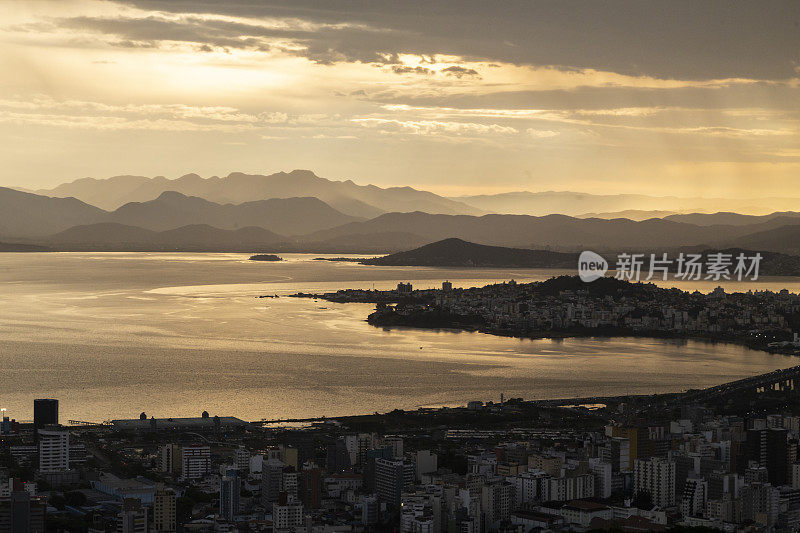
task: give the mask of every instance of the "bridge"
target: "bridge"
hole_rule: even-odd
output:
[[[750,392],[761,393],[772,391],[800,391],[800,365],[754,376],[700,390],[688,392],[677,399],[680,403],[695,402],[702,402],[720,398],[726,396]]]
[[[796,391],[800,394],[800,365],[778,370],[698,390],[690,390],[684,393],[642,394],[630,394],[614,396],[600,396],[538,400],[530,402],[543,407],[559,407],[583,405],[595,405],[613,403],[634,399],[645,400],[654,396],[660,396],[662,401],[666,401],[667,405],[677,405],[687,403],[700,403],[732,395],[737,395],[750,392],[761,393],[772,391]]]

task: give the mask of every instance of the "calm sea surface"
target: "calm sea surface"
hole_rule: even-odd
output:
[[[470,400],[498,400],[500,393],[531,399],[606,394],[665,392],[707,386],[800,363],[798,359],[753,351],[733,345],[646,339],[615,339],[521,340],[466,332],[378,329],[363,321],[373,306],[288,298],[256,299],[258,295],[364,287],[391,288],[399,281],[410,281],[418,288],[439,286],[445,278],[464,288],[513,278],[522,281],[543,280],[559,272],[542,270],[454,269],[367,266],[311,260],[318,255],[288,254],[281,263],[250,262],[241,254],[94,253],[3,254],[0,258],[0,401],[13,419],[31,420],[33,398],[52,397],[60,399],[61,419],[94,421],[137,416],[143,411],[156,417],[198,416],[203,410],[250,420],[364,413],[422,406],[460,405]],[[800,291],[798,278],[772,278],[749,283],[728,283],[728,290],[764,289]],[[685,282],[677,287],[710,291],[716,283]]]

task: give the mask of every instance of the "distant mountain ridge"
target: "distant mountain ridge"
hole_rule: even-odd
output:
[[[108,221],[160,231],[193,224],[205,224],[223,229],[234,229],[247,226],[256,226],[266,228],[283,235],[297,235],[334,227],[351,222],[364,220],[341,213],[320,200],[314,197],[273,199],[256,201],[239,204],[220,204],[196,197],[190,197],[174,191],[166,191],[155,199],[145,202],[132,202],[124,205],[108,215]]]
[[[159,232],[117,223],[99,223],[90,225],[76,226],[48,238],[47,243],[54,249],[78,250],[131,251],[240,251],[249,252],[262,247],[272,247],[285,240],[285,238],[261,227],[246,227],[233,230],[226,230],[204,225],[190,225],[170,230]]]
[[[580,219],[563,215],[550,215],[539,217],[524,215],[484,215],[479,217],[463,215],[438,215],[416,212],[412,213],[389,213],[364,222],[354,222],[338,227],[313,233],[302,238],[303,242],[323,242],[351,235],[387,234],[400,228],[407,234],[416,235],[428,242],[454,237],[475,243],[494,246],[572,251],[592,248],[602,250],[647,249],[654,251],[690,246],[736,246],[736,239],[758,231],[767,231],[787,225],[800,224],[800,218],[777,217],[755,224],[743,226],[721,225],[702,226],[662,219],[651,219],[637,222],[625,219]],[[386,249],[398,249],[392,242],[386,242]]]
[[[177,244],[180,233],[158,237],[143,232],[164,232],[190,227],[196,228],[184,235],[190,242],[210,247],[226,245],[222,238],[233,238],[236,242],[281,243],[293,249],[320,252],[387,252],[408,250],[434,241],[455,238],[481,245],[572,252],[588,249],[595,250],[661,252],[675,249],[744,248],[800,255],[800,213],[792,211],[755,215],[725,212],[676,214],[636,221],[624,218],[580,218],[559,214],[542,216],[489,214],[482,216],[438,214],[419,211],[386,213],[367,219],[344,214],[316,197],[277,198],[233,204],[222,204],[174,191],[165,191],[152,200],[128,203],[110,213],[74,198],[53,198],[0,187],[0,240],[10,244],[50,245],[50,237],[80,226],[80,240],[64,241],[69,234],[54,236],[55,242],[88,245],[94,242],[100,247],[119,243],[142,242],[164,246]],[[245,232],[238,234],[214,233],[257,227],[270,233],[242,240]],[[322,178],[300,173],[314,183]]]
[[[343,214],[316,198],[286,198],[265,200],[236,204],[219,204],[195,197],[190,197],[174,191],[165,192],[155,199],[144,202],[131,202],[110,213],[72,198],[52,198],[0,187],[0,236],[29,238],[50,235],[75,226],[111,222],[158,231],[162,231],[189,225],[204,224],[224,229],[234,229],[247,226],[257,226],[285,235],[304,234],[338,226],[363,219]]]
[[[654,196],[642,194],[597,194],[569,191],[516,191],[489,195],[456,196],[450,198],[470,205],[489,213],[522,214],[541,216],[556,213],[574,216],[579,216],[589,213],[612,213],[630,210],[645,211],[672,211],[676,213],[734,211],[746,213],[766,214],[775,211],[790,211],[800,206],[800,198],[786,198],[738,199],[665,196]]]
[[[92,223],[102,221],[106,214],[103,210],[73,198],[52,198],[8,188],[0,187],[0,237],[6,237],[18,238],[52,234],[75,225]]]
[[[222,204],[231,203],[235,204],[277,198],[302,197],[315,197],[344,213],[355,217],[370,218],[386,212],[423,210],[428,212],[450,214],[481,214],[479,209],[429,192],[406,187],[381,188],[373,185],[358,185],[351,181],[334,181],[319,177],[309,170],[294,170],[265,175],[234,172],[225,177],[203,178],[196,174],[188,174],[173,180],[160,176],[153,178],[138,176],[117,176],[106,179],[83,178],[48,190],[38,190],[37,194],[61,197],[72,196],[107,210],[113,210],[129,202],[143,202],[152,200],[167,191],[174,191]]]

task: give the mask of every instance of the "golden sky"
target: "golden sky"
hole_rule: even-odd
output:
[[[634,1],[386,1],[234,0],[0,1],[0,184],[36,189],[79,178],[129,174],[176,177],[192,171],[208,177],[237,171],[263,173],[307,167],[323,177],[387,186],[409,185],[448,195],[491,193],[512,190],[576,190],[601,193],[628,192],[692,196],[747,197],[800,195],[800,2]]]

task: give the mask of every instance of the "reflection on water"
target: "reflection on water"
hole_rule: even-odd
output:
[[[795,364],[792,358],[755,352],[738,346],[677,340],[589,338],[585,339],[523,340],[466,332],[373,328],[364,321],[372,306],[363,304],[334,304],[294,298],[258,299],[257,295],[334,290],[343,287],[384,289],[410,279],[417,288],[436,287],[446,278],[462,288],[515,278],[520,281],[541,280],[562,272],[541,270],[377,267],[312,260],[315,255],[287,254],[281,263],[250,262],[243,254],[53,253],[49,254],[0,254],[0,349],[2,402],[13,418],[30,419],[33,398],[45,396],[61,398],[63,419],[97,420],[138,415],[142,410],[157,417],[196,415],[204,410],[249,419],[327,416],[429,406],[463,404],[472,399],[498,399],[500,394],[535,398],[673,391],[710,385]],[[799,280],[775,278],[747,284],[726,284],[731,287],[800,291]],[[710,291],[717,284],[707,283],[687,287]]]

